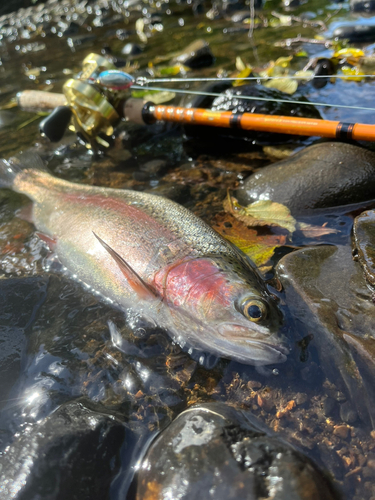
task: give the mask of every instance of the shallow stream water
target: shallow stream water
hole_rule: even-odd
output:
[[[58,264],[35,234],[33,225],[17,217],[17,212],[27,204],[27,198],[4,189],[0,191],[0,455],[5,455],[10,446],[26,447],[27,437],[43,420],[62,405],[74,400],[125,425],[125,437],[120,434],[112,448],[110,480],[88,498],[83,491],[81,498],[125,499],[140,450],[181,411],[196,402],[224,402],[250,411],[288,441],[297,446],[330,475],[343,499],[366,499],[375,498],[375,426],[372,393],[374,363],[372,342],[375,316],[369,290],[359,269],[351,259],[351,233],[354,218],[362,209],[321,210],[299,220],[317,225],[326,223],[338,232],[309,239],[300,233],[277,251],[266,271],[269,279],[280,257],[300,248],[329,244],[340,248],[336,253],[314,248],[298,261],[285,261],[278,275],[285,278],[284,289],[278,292],[293,348],[287,363],[262,370],[223,359],[218,360],[181,350],[162,330],[151,330],[129,311],[125,315],[73,280]],[[266,25],[256,28],[250,40],[247,25],[233,22],[228,13],[212,20],[205,16],[212,4],[177,2],[70,2],[46,3],[43,29],[34,25],[31,17],[44,8],[40,4],[0,21],[0,106],[5,107],[17,92],[27,89],[61,92],[64,81],[80,71],[83,58],[91,52],[106,53],[115,58],[126,59],[120,52],[126,43],[138,43],[144,50],[129,60],[130,71],[168,63],[175,53],[200,37],[207,41],[216,60],[211,67],[187,71],[190,77],[206,77],[235,72],[236,56],[256,68],[280,57],[300,52],[300,70],[310,58],[329,49],[322,44],[303,43],[285,48],[276,43],[300,35],[308,39],[325,32],[320,26],[293,20],[290,26],[270,22],[272,11],[297,17],[309,11],[308,19],[327,23],[359,20],[346,4],[312,0],[288,12],[278,0],[267,1],[257,18]],[[228,142],[217,155],[207,140],[187,139],[180,127],[162,124],[148,127],[121,123],[116,130],[110,148],[97,155],[87,148],[70,131],[55,145],[40,136],[38,126],[41,117],[14,107],[0,110],[0,158],[32,148],[40,154],[56,177],[86,184],[158,192],[180,202],[215,227],[219,223],[227,190],[237,189],[251,172],[276,160],[284,145],[262,139],[261,144]],[[307,83],[300,91],[311,101],[373,107],[374,81],[331,81],[320,90]],[[26,469],[17,474],[2,464],[0,498],[23,498],[22,485],[29,480]],[[353,122],[373,123],[373,111],[322,107],[318,110],[323,118]],[[49,484],[35,478],[29,498],[60,498],[61,491],[78,499],[80,470],[73,471],[77,481],[54,493]],[[362,350],[355,348],[349,356],[332,313],[340,311],[341,328],[365,339]],[[292,151],[320,142],[318,138],[292,138],[286,146]],[[135,21],[144,17],[146,42],[136,34]],[[16,448],[13,455],[31,464],[37,460],[31,452],[18,456]],[[309,271],[295,272],[304,260],[311,259]],[[11,497],[6,486],[9,482],[13,484]],[[357,371],[362,382],[355,383]]]

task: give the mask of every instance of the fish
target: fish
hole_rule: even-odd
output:
[[[30,152],[12,158],[0,160],[0,186],[28,195],[32,202],[32,220],[40,236],[49,246],[70,274],[123,310],[132,309],[150,324],[164,328],[173,340],[180,345],[255,366],[267,365],[286,361],[289,350],[286,340],[281,333],[282,317],[276,301],[270,294],[252,262],[238,249],[197,216],[183,206],[163,197],[143,192],[99,187],[74,183],[54,177],[37,154]]]

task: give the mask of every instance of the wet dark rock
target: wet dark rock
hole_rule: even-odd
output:
[[[375,1],[373,0],[350,0],[350,7],[352,11],[357,12],[365,12],[369,13],[374,11],[375,9]]]
[[[375,211],[371,210],[362,213],[361,215],[357,216],[354,222],[353,232],[354,236],[354,243],[358,259],[364,271],[365,276],[368,282],[373,286],[375,286]]]
[[[355,423],[358,417],[357,413],[349,401],[342,403],[340,407],[340,417],[342,421],[351,424]]]
[[[208,42],[202,39],[198,39],[190,44],[181,51],[180,55],[176,56],[171,62],[171,64],[180,63],[192,69],[196,69],[208,67],[213,64],[215,59],[213,55],[209,46]]]
[[[329,78],[319,78],[326,75],[334,75],[335,71],[332,61],[330,59],[322,58],[317,61],[314,68],[314,75],[320,77],[313,80],[313,84],[314,88],[318,88],[319,89],[325,87],[330,80]]]
[[[236,192],[236,196],[240,202],[245,205],[261,199],[267,199],[284,204],[295,214],[307,213],[319,208],[326,208],[356,203],[373,199],[375,195],[375,153],[352,145],[337,142],[333,143],[328,142],[309,146],[291,157],[266,167],[250,176]]]
[[[135,43],[128,43],[124,45],[124,46],[121,50],[121,54],[124,56],[135,56],[141,54],[143,50],[141,46]]]
[[[375,376],[375,338],[373,327],[375,319],[375,309],[371,300],[371,293],[366,285],[360,265],[352,259],[350,245],[337,247],[331,246],[323,246],[299,250],[282,258],[277,267],[277,275],[285,290],[286,302],[294,318],[299,322],[301,335],[305,329],[313,332],[314,337],[308,346],[317,350],[320,366],[329,380],[349,403],[362,420],[371,427],[375,427],[375,409],[373,404],[375,393],[373,381]]]
[[[167,497],[185,499],[207,498],[224,499],[245,499],[254,500],[263,498],[288,499],[315,499],[326,500],[336,498],[331,485],[310,460],[263,425],[251,413],[236,410],[223,404],[209,403],[190,408],[178,416],[156,439],[151,445],[145,457],[137,479],[137,500],[151,497],[155,500]]]
[[[349,42],[354,43],[358,42],[363,43],[369,43],[375,41],[375,25],[368,24],[352,23],[346,23],[339,26],[334,29],[330,36],[331,37],[339,39],[347,39]]]
[[[2,485],[2,498],[10,498],[19,500],[68,499],[87,498],[101,500],[108,497],[110,483],[119,468],[119,452],[125,436],[125,429],[122,423],[113,416],[90,409],[83,401],[75,401],[63,405],[46,419],[24,428],[20,435],[6,450],[0,459],[0,481]]]
[[[46,288],[46,280],[40,277],[32,278],[12,278],[0,280],[0,302],[1,306],[0,315],[0,378],[1,382],[0,391],[0,409],[8,399],[9,392],[15,382],[19,376],[21,368],[21,362],[26,350],[27,338],[31,325],[30,318],[34,317],[39,307],[45,298]],[[4,434],[4,429],[0,418],[0,425]],[[18,306],[22,302],[22,309]]]

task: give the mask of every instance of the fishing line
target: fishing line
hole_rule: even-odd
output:
[[[139,77],[135,80],[137,84],[141,85],[151,83],[177,83],[188,82],[186,83],[195,82],[214,82],[237,81],[254,81],[256,80],[260,82],[263,80],[278,80],[282,79],[301,80],[311,81],[315,79],[329,79],[333,78],[340,79],[351,79],[366,78],[375,78],[375,74],[368,74],[364,75],[361,74],[357,75],[317,75],[309,77],[308,75],[295,75],[273,76],[263,76],[241,77],[218,77],[196,78],[161,78],[151,79],[144,77]]]
[[[279,99],[266,97],[250,96],[237,95],[232,97],[239,100],[261,101],[270,102],[276,102],[289,104],[306,105],[335,108],[339,108],[355,110],[375,111],[375,108],[360,106],[355,106],[339,104],[331,104],[318,102],[306,101]],[[169,91],[180,94],[199,95],[211,97],[223,97],[223,94],[211,92],[198,91],[179,89],[167,88],[163,87],[145,86],[135,84],[130,88],[138,90],[149,90],[165,92],[165,91]]]

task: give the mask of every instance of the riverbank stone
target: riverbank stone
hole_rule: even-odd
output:
[[[353,229],[355,252],[362,267],[366,278],[370,285],[375,286],[375,210],[370,210],[364,212],[355,218]]]
[[[281,259],[276,269],[276,274],[283,287],[285,298],[290,313],[298,325],[299,335],[311,333],[313,337],[309,345],[310,354],[315,351],[319,359],[319,363],[327,379],[342,395],[340,403],[340,412],[342,420],[347,423],[352,423],[359,417],[371,428],[375,428],[375,409],[373,403],[375,396],[375,388],[373,382],[375,375],[375,334],[373,328],[375,321],[375,308],[372,301],[371,292],[366,283],[361,266],[352,259],[351,244],[340,246],[320,246],[302,249],[289,254]],[[331,409],[327,408],[329,414]]]
[[[241,204],[246,205],[256,201],[268,199],[286,205],[291,211],[293,215],[312,212],[316,209],[333,207],[357,203],[370,200],[375,198],[375,153],[371,151],[349,144],[337,142],[328,142],[317,144],[307,147],[288,158],[263,168],[246,179],[243,185],[234,194]]]
[[[110,484],[120,465],[119,452],[125,436],[125,426],[112,415],[95,411],[86,405],[84,401],[77,400],[63,405],[44,420],[26,426],[17,438],[0,457],[1,498],[11,498],[17,500],[41,500],[77,498],[99,500],[108,497]]]
[[[155,500],[169,497],[183,500],[201,498],[259,500],[263,498],[306,500],[333,500],[336,496],[330,483],[310,459],[283,440],[266,426],[258,421],[254,415],[247,411],[241,411],[221,403],[206,403],[189,408],[178,416],[153,442],[147,452],[139,471],[137,483],[137,500],[149,498]],[[278,484],[276,493],[274,484]]]

